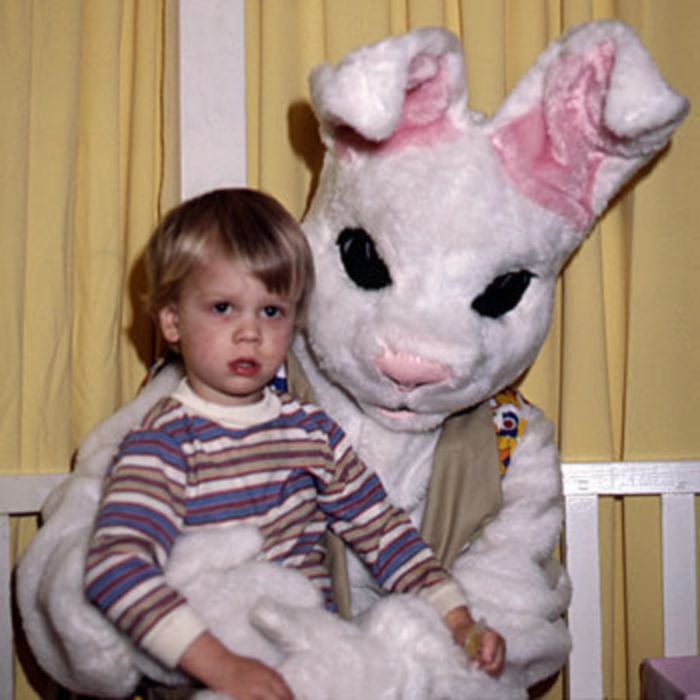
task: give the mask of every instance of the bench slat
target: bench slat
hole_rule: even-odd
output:
[[[690,494],[670,494],[662,496],[662,545],[664,628],[664,652],[666,656],[679,656],[694,655],[698,654],[697,635],[696,566],[696,537],[694,496]]]

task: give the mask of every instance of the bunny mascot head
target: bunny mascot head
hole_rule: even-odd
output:
[[[211,545],[217,556],[204,557],[206,541],[193,545],[185,572],[171,574],[210,623],[225,638],[236,595],[210,595],[227,589],[225,573],[254,577],[258,589],[272,597],[262,602],[238,601],[257,637],[255,653],[278,665],[299,698],[401,698],[526,697],[528,687],[555,672],[564,663],[570,644],[562,618],[571,592],[567,576],[551,557],[562,527],[560,473],[551,424],[510,387],[532,363],[548,330],[557,274],[603,210],[628,179],[664,147],[687,111],[687,102],[666,84],[632,29],[608,20],[580,26],[551,44],[491,118],[468,110],[461,43],[449,32],[428,27],[355,50],[336,66],[321,65],[311,73],[311,97],[327,152],[318,187],[304,226],[314,253],[318,279],[306,333],[298,338],[287,381],[308,391],[339,420],[365,461],[379,471],[392,498],[406,509],[465,588],[472,611],[506,636],[508,663],[498,680],[462,664],[439,621],[414,601],[378,598],[361,565],[348,556],[339,593],[357,619],[352,624],[324,614],[312,593],[241,567],[242,553],[256,550],[255,533],[239,533],[243,546],[233,533]],[[99,495],[99,480],[120,438],[158,396],[171,390],[177,373],[165,371],[135,401],[94,431],[81,448],[76,473],[45,510],[46,522],[19,565],[19,601],[29,640],[45,669],[73,689],[109,695],[129,692],[142,672],[165,678],[149,659],[142,658],[81,600],[81,560]]]
[[[320,186],[305,224],[321,276],[310,317],[309,346],[324,376],[345,391],[368,418],[394,431],[433,431],[450,413],[477,405],[514,381],[532,362],[548,329],[555,280],[565,260],[584,238],[595,219],[628,178],[666,144],[686,105],[660,78],[650,58],[627,27],[612,22],[580,27],[549,47],[491,120],[468,110],[461,47],[455,36],[439,29],[424,29],[353,52],[334,68],[323,64],[311,74],[311,94],[327,153]]]

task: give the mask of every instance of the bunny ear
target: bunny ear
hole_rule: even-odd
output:
[[[583,25],[566,35],[547,50],[512,93],[488,126],[492,141],[509,175],[521,192],[542,206],[559,214],[583,234],[629,177],[666,145],[672,133],[688,111],[688,102],[668,86],[631,28],[619,22],[605,21]]]
[[[425,143],[453,136],[466,113],[466,90],[462,48],[457,38],[448,31],[437,28],[424,28],[357,49],[350,53],[335,67],[325,63],[315,68],[309,77],[312,103],[321,126],[321,136],[327,146],[338,151],[401,147],[409,143]]]

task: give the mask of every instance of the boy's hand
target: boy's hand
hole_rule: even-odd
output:
[[[224,692],[237,700],[293,700],[293,696],[285,681],[278,672],[253,658],[237,657],[235,663],[230,666],[230,677],[218,690]]]
[[[292,693],[282,676],[278,672],[255,659],[234,654],[227,649],[210,633],[204,632],[187,649],[181,658],[179,664],[182,669],[205,684],[208,689],[215,690],[238,700],[293,700]]]
[[[456,643],[465,650],[476,666],[490,675],[497,676],[502,672],[505,661],[505,640],[497,631],[474,621],[466,607],[460,606],[450,611],[445,617],[445,621],[453,636]]]

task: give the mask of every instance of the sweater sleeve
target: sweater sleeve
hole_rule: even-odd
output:
[[[160,432],[146,429],[132,432],[125,440],[107,480],[86,560],[85,581],[86,595],[120,630],[167,666],[174,667],[189,644],[205,629],[182,595],[166,582],[163,569],[182,524],[185,472],[184,460],[178,447],[171,438]]]
[[[331,529],[343,539],[363,561],[379,585],[387,591],[418,594],[428,599],[443,615],[454,607],[466,604],[461,587],[448,573],[422,538],[404,511],[392,504],[378,476],[359,459],[339,427],[335,426],[329,433],[329,443],[333,451],[335,463],[334,477],[323,487],[319,505],[329,518]]]

